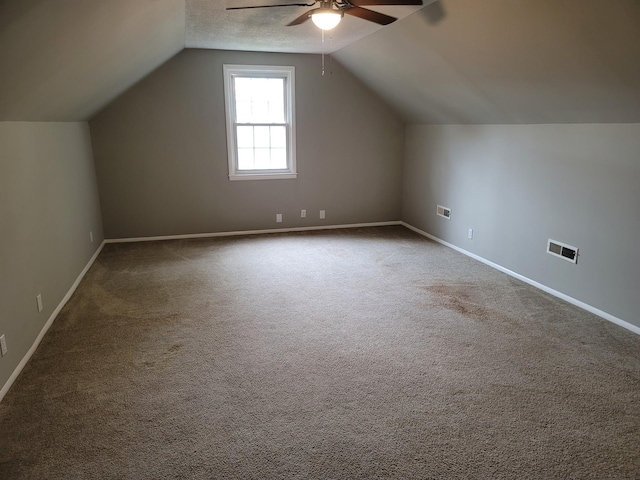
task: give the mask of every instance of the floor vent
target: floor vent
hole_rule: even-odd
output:
[[[438,215],[447,219],[450,219],[451,215],[451,209],[440,205],[437,205],[437,215]]]
[[[575,264],[577,263],[578,253],[578,248],[550,239],[548,241],[547,253],[563,259]]]

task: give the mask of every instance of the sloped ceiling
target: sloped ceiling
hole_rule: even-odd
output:
[[[318,6],[293,6],[266,8],[256,8],[228,11],[225,7],[238,7],[296,3],[305,3],[312,5],[315,0],[186,0],[187,10],[186,47],[228,50],[237,50],[294,53],[330,53],[384,28],[380,25],[345,14],[338,27],[326,34],[323,44],[321,32],[310,20],[295,26],[286,26],[289,22]],[[368,8],[401,19],[419,10],[420,6],[377,6]],[[423,0],[424,5],[436,0]]]
[[[185,5],[183,0],[0,0],[0,120],[23,121],[72,121],[85,120],[116,96],[176,53],[184,48]]]
[[[498,124],[557,123],[640,123],[640,0],[440,0],[437,6],[445,12],[440,21],[431,23],[429,12],[433,5],[338,51],[334,56],[401,112],[408,123],[491,123]]]
[[[73,121],[88,119],[112,99],[185,47],[311,53],[328,52],[397,110],[407,123],[603,123],[640,122],[640,0],[425,0],[425,7],[371,7],[402,19],[383,28],[348,15],[323,44],[318,30],[309,22],[297,27],[283,27],[308,7],[288,7],[227,12],[227,6],[287,3],[294,0],[83,0],[0,0],[0,120]]]

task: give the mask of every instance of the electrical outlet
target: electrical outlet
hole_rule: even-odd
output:
[[[304,209],[302,209],[301,212],[301,218],[306,218],[306,213],[308,212]]]
[[[280,214],[276,214],[276,221],[277,223],[281,223],[283,221],[283,217],[282,214],[278,213]]]
[[[325,210],[320,210],[319,214],[319,218],[321,219],[325,219],[325,217],[326,219]]]
[[[43,308],[42,294],[38,294],[36,298],[37,304],[38,312],[42,312]]]
[[[471,229],[468,229],[468,239],[473,239],[473,229],[469,228]]]
[[[90,233],[90,241],[93,243],[94,240],[93,233],[92,231],[88,232]]]
[[[2,356],[6,355],[7,351],[7,346],[5,334],[2,334],[0,337],[0,352],[1,356]]]

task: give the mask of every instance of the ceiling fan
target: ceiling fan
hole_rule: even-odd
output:
[[[297,6],[312,7],[319,2],[320,6],[308,11],[287,24],[287,26],[293,26],[301,24],[311,18],[315,25],[324,30],[329,30],[333,28],[338,24],[345,13],[354,16],[382,25],[387,25],[398,19],[394,17],[361,7],[365,6],[376,6],[423,5],[422,0],[317,0],[310,3],[295,3],[264,5],[247,6],[243,7],[229,7],[225,10],[233,10],[263,8]]]

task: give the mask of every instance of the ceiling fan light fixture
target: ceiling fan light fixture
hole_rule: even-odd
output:
[[[339,24],[341,20],[343,15],[343,11],[327,8],[320,8],[311,13],[311,18],[314,24],[319,28],[323,30],[330,30],[334,28]]]

